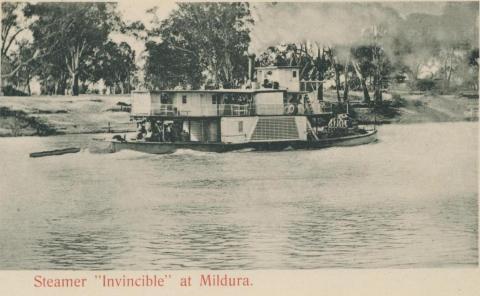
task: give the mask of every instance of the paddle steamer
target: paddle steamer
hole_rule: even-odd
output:
[[[376,130],[366,130],[354,125],[346,114],[334,114],[331,103],[317,100],[315,92],[304,91],[300,90],[299,67],[259,67],[254,70],[250,64],[249,81],[257,80],[240,89],[187,90],[137,91],[132,92],[132,102],[131,119],[136,123],[138,130],[136,137],[130,139],[116,135],[110,142],[112,152],[127,149],[158,154],[171,153],[179,149],[190,149],[204,151],[223,152],[247,148],[258,150],[313,149],[334,146],[349,146],[369,143],[375,140]]]

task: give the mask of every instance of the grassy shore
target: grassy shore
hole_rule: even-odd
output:
[[[78,97],[66,96],[0,97],[0,136],[20,136],[89,133],[121,132],[134,131],[134,127],[129,119],[129,112],[119,111],[119,101],[130,105],[131,101],[130,95],[82,95]],[[374,112],[369,108],[354,108],[355,115],[360,122],[371,122],[408,124],[409,123],[462,121],[469,119],[466,111],[478,105],[478,99],[469,99],[464,97],[453,95],[412,94],[407,92],[396,92],[395,95],[385,94],[384,99],[393,103],[384,113]],[[362,93],[350,92],[351,100],[360,100]],[[394,97],[401,98],[395,101]]]
[[[436,95],[427,93],[413,94],[405,92],[398,92],[387,98],[387,102],[390,101],[389,107],[379,111],[375,112],[371,109],[367,108],[354,108],[358,121],[370,122],[374,120],[381,123],[396,123],[403,124],[432,122],[451,122],[472,120],[472,116],[468,112],[473,108],[478,107],[478,99],[473,99],[467,98],[457,95]]]
[[[131,99],[129,95],[82,95],[78,97],[66,96],[42,96],[20,97],[0,97],[0,136],[48,135],[59,134],[92,133],[102,133],[110,131],[119,132],[132,131],[133,127],[129,119],[129,112],[119,111],[118,102],[130,104]]]
[[[353,107],[353,115],[360,123],[372,123],[375,121],[378,123],[397,123],[402,124],[432,122],[451,122],[472,120],[471,115],[468,111],[474,108],[478,108],[478,98],[470,98],[457,94],[441,95],[428,92],[414,92],[404,89],[396,89],[389,93],[383,93],[384,106],[375,110],[371,108],[367,108],[364,104],[357,104],[363,101],[363,93],[356,91],[349,92],[349,99],[352,103]],[[336,94],[331,90],[325,93],[326,100],[333,102],[337,101]]]

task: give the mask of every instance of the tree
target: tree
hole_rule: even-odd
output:
[[[340,74],[341,68],[340,70],[341,65],[336,61],[334,50],[333,48],[329,48],[326,52],[331,64],[334,71],[335,77],[335,85],[337,97],[337,99],[340,103],[341,102],[340,89]]]
[[[21,4],[17,2],[5,2],[1,4],[2,8],[2,18],[1,25],[2,23],[1,33],[1,55],[2,59],[8,56],[8,53],[10,48],[20,33],[24,31],[26,28],[20,25],[17,14],[20,10]]]
[[[20,19],[25,4],[10,2],[5,2],[1,4],[2,8],[1,49],[1,55],[2,67],[1,71],[2,85],[4,84],[4,81],[15,80],[15,74],[18,81],[18,72],[22,67],[25,68],[31,62],[38,57],[38,53],[32,51],[31,55],[27,55],[25,50],[21,53],[17,52],[14,53],[15,57],[12,56],[12,50],[11,52],[12,45],[17,45],[19,36],[27,29],[26,22],[21,22]],[[25,48],[25,43],[21,46]],[[12,61],[14,57],[16,61]],[[20,56],[22,60],[19,59]]]
[[[356,74],[360,80],[360,84],[361,84],[364,96],[364,101],[369,104],[370,100],[370,97],[366,82],[368,77],[372,75],[374,70],[373,59],[373,52],[370,46],[366,46],[352,47],[352,55],[353,59],[352,64],[354,68]]]
[[[148,86],[153,89],[158,89],[173,88],[180,85],[185,88],[190,87],[194,88],[199,88],[204,79],[199,61],[197,56],[185,51],[172,46],[164,42],[157,43],[153,41],[146,42],[146,50],[147,54],[146,61],[144,68],[145,72],[145,80]]]
[[[469,70],[471,71],[466,71],[467,73],[469,72],[473,75],[469,75],[470,79],[470,81],[467,80],[467,84],[469,82],[471,85],[473,89],[478,91],[478,84],[479,66],[478,62],[479,58],[479,50],[478,48],[474,48],[468,53],[467,60],[468,60],[467,64],[470,69]]]
[[[322,49],[318,48],[317,56],[314,62],[315,67],[317,76],[316,78],[320,81],[322,81],[319,86],[317,90],[317,94],[318,100],[322,101],[323,99],[323,82],[325,78],[326,80],[328,69],[332,67],[331,61],[328,60],[325,49]]]
[[[23,62],[27,60],[33,55],[33,49],[31,45],[28,41],[24,40],[18,43],[18,49],[12,54],[11,59],[13,67],[18,69],[15,74],[11,78],[13,85],[17,88],[23,86],[24,91],[31,95],[30,83],[32,78],[36,75],[36,72],[39,66],[33,60],[27,63]]]
[[[135,60],[135,53],[127,43],[123,42],[119,44],[109,41],[102,47],[95,60],[95,70],[91,71],[93,77],[89,77],[89,81],[96,81],[103,77],[106,86],[111,87],[119,88],[122,94],[125,93],[130,93],[131,89],[131,80],[136,69]]]
[[[190,62],[198,63],[198,67],[205,69],[209,77],[216,86],[232,87],[238,85],[245,77],[247,73],[247,52],[250,40],[248,25],[254,22],[251,17],[248,3],[242,2],[234,2],[232,3],[179,3],[177,9],[172,12],[168,18],[158,23],[154,24],[155,28],[150,33],[150,37],[161,36],[163,45],[159,49],[164,52],[182,52],[185,59]],[[189,75],[196,79],[201,78],[197,75]],[[194,81],[193,85],[198,84],[202,81]],[[171,62],[164,65],[174,66]]]
[[[34,46],[43,52],[50,56],[50,60],[56,60],[60,59],[67,68],[71,84],[72,95],[79,95],[79,76],[81,71],[87,71],[87,60],[92,58],[101,46],[107,41],[109,33],[118,25],[119,19],[114,10],[114,4],[108,3],[78,3],[47,3],[29,4],[25,11],[27,16],[36,16],[37,18],[30,27],[34,40]]]

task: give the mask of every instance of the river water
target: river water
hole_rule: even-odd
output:
[[[29,152],[79,145],[86,147],[91,135],[47,137],[0,138],[0,269],[306,269],[336,267],[346,268],[475,266],[478,262],[477,226],[478,162],[478,123],[436,123],[426,124],[381,126],[379,130],[380,142],[362,146],[309,151],[208,153],[181,151],[171,155],[151,155],[128,151],[112,154],[92,154],[86,150],[76,154],[32,159],[27,156]]]

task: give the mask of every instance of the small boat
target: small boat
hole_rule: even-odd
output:
[[[33,158],[49,156],[60,155],[72,153],[77,153],[81,151],[81,149],[79,148],[74,147],[72,148],[68,148],[52,150],[48,151],[36,152],[30,153],[30,157]]]

